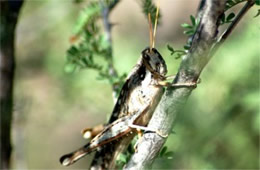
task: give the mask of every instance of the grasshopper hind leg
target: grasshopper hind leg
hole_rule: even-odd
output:
[[[95,126],[92,128],[86,128],[81,131],[83,138],[88,139],[92,139],[97,135],[104,130],[105,126],[102,124],[98,124],[100,125]]]

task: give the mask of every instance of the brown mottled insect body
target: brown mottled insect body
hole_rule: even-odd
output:
[[[159,81],[165,80],[165,76],[167,72],[167,68],[165,62],[159,52],[154,48],[148,48],[143,51],[140,59],[129,75],[125,83],[122,88],[116,104],[115,106],[108,126],[106,126],[104,130],[91,140],[90,143],[79,149],[69,154],[63,156],[60,160],[62,164],[66,166],[71,164],[97,148],[107,144],[108,146],[97,152],[102,153],[106,153],[102,159],[103,164],[105,169],[110,168],[106,166],[110,164],[111,169],[111,160],[114,164],[119,153],[127,147],[136,133],[136,130],[130,125],[135,125],[146,126],[148,123],[163,93],[163,87],[159,85]],[[114,145],[108,143],[120,138],[122,138]],[[109,153],[111,150],[116,152]],[[125,136],[128,134],[130,136]]]

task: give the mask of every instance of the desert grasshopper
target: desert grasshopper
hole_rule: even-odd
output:
[[[126,149],[129,144],[138,131],[143,130],[155,132],[164,137],[167,135],[162,134],[157,130],[149,129],[146,127],[152,115],[162,96],[164,86],[172,86],[176,87],[185,86],[196,86],[196,83],[186,84],[173,84],[165,83],[167,71],[167,67],[164,60],[159,52],[154,48],[154,41],[156,26],[154,31],[154,35],[152,35],[152,28],[150,19],[149,18],[150,30],[150,46],[142,51],[140,59],[129,75],[121,90],[108,125],[87,144],[79,149],[71,153],[65,155],[60,158],[61,165],[67,166],[75,162],[87,154],[103,146],[99,152],[104,154],[101,160],[93,160],[96,161],[102,161],[102,165],[98,169],[115,169],[115,161],[119,153]]]

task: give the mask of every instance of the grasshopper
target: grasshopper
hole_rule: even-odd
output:
[[[170,84],[165,82],[167,71],[167,67],[165,62],[160,53],[154,48],[154,37],[152,37],[150,15],[148,15],[150,27],[150,46],[142,51],[141,56],[137,63],[128,76],[120,92],[119,96],[115,105],[108,125],[87,144],[73,152],[65,155],[60,158],[61,165],[68,166],[95,150],[99,150],[97,154],[103,155],[102,160],[93,160],[94,166],[98,161],[102,161],[101,167],[97,169],[114,169],[117,156],[126,149],[135,135],[141,130],[151,131],[156,133],[163,137],[168,136],[159,132],[159,130],[149,129],[146,127],[150,120],[154,111],[160,100],[164,90],[164,86],[171,86],[175,87],[186,86],[196,86],[196,83],[186,84]]]
[[[146,48],[142,53],[141,58],[128,77],[122,88],[112,114],[113,115],[112,120],[116,118],[117,119],[108,125],[86,145],[79,149],[69,154],[63,156],[60,160],[61,163],[66,166],[71,164],[87,154],[91,152],[97,148],[110,142],[121,137],[128,135],[128,141],[130,142],[136,132],[135,125],[146,126],[150,119],[155,108],[160,100],[163,93],[163,86],[159,85],[159,81],[164,80],[167,72],[167,68],[165,62],[158,51],[154,47],[150,52],[150,48]]]
[[[114,109],[110,120],[111,124],[108,125],[86,145],[75,151],[60,158],[61,165],[67,166],[71,164],[100,147],[106,144],[108,149],[112,152],[117,151],[111,155],[104,155],[106,158],[115,160],[119,153],[124,150],[128,146],[132,139],[137,133],[139,129],[155,132],[164,137],[167,135],[162,134],[157,130],[148,129],[145,127],[148,123],[153,113],[161,98],[166,78],[165,76],[167,72],[167,67],[164,60],[158,51],[154,48],[146,48],[142,53],[141,58],[128,77],[122,88]],[[192,84],[173,84],[170,86],[195,86],[197,83]],[[107,144],[109,143],[116,140],[120,140],[111,145]],[[104,167],[107,167],[104,160]],[[109,162],[110,166],[111,162]]]

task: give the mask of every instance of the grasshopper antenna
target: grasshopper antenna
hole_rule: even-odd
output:
[[[159,8],[160,4],[158,0],[157,4],[156,15],[154,26],[153,39],[152,44],[152,48],[154,48],[155,44],[155,39],[157,27],[159,14]]]
[[[153,38],[153,31],[152,33],[153,29],[152,28],[151,15],[152,14],[148,13],[148,17],[149,27],[149,31],[150,35],[149,33],[150,37],[149,35],[150,39],[150,53],[152,51],[153,45],[154,44],[153,41],[154,41]]]

